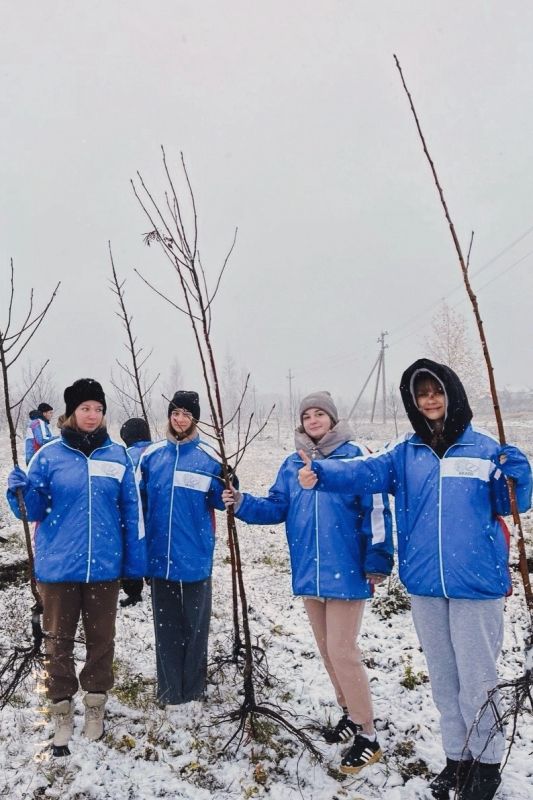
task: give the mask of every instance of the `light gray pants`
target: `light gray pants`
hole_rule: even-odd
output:
[[[478,718],[479,711],[487,699],[488,692],[498,684],[496,663],[501,649],[503,638],[503,617],[504,599],[481,600],[452,599],[411,596],[413,622],[427,662],[433,698],[440,715],[443,747],[447,757],[454,760],[478,758],[484,763],[499,763],[502,759],[505,743],[504,732],[498,727],[493,710],[488,706]]]

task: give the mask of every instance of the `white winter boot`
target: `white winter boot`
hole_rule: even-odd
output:
[[[106,693],[87,693],[83,700],[85,707],[85,721],[83,733],[89,740],[94,741],[101,739],[104,733],[104,714],[107,697]]]
[[[50,706],[51,717],[54,725],[54,732],[53,743],[54,755],[59,756],[69,755],[68,743],[72,736],[73,732],[73,724],[74,704],[72,700],[66,699],[53,703]]]

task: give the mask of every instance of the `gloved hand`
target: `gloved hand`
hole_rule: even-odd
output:
[[[10,473],[8,477],[8,489],[14,492],[18,489],[22,489],[23,494],[29,486],[29,480],[25,472],[17,465]]]
[[[506,477],[518,480],[524,472],[524,456],[513,445],[505,445],[501,446],[498,452],[497,462],[501,471]]]
[[[143,579],[123,579],[121,582],[121,588],[127,596],[126,598],[119,601],[120,607],[126,607],[134,605],[142,600]]]

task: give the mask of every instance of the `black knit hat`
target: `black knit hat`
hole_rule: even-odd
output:
[[[45,413],[54,410],[52,406],[44,402],[43,402],[38,405],[37,410],[41,413]]]
[[[151,438],[149,426],[143,418],[129,418],[122,426],[120,430],[120,436],[128,448],[139,441],[150,441]]]
[[[179,408],[187,411],[191,413],[192,417],[196,420],[200,420],[200,411],[199,396],[197,392],[183,390],[175,392],[175,393],[168,407],[168,417],[170,418],[172,411]]]
[[[101,384],[92,378],[84,378],[74,382],[72,386],[67,387],[64,392],[64,398],[66,406],[65,415],[67,417],[71,416],[79,405],[84,402],[91,400],[102,403],[104,415],[106,412],[106,402],[104,393]]]

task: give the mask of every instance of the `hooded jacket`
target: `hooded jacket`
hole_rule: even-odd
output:
[[[212,571],[215,534],[213,508],[225,510],[221,497],[224,484],[221,478],[222,468],[212,447],[197,438],[183,442],[164,440],[150,445],[141,456],[137,472],[144,511],[148,554],[148,576],[173,581],[195,582],[208,578]]]
[[[36,411],[37,415],[32,419],[30,416],[30,421],[27,427],[25,441],[25,457],[27,466],[34,454],[45,444],[55,438],[48,423],[40,413]]]
[[[372,595],[372,587],[365,575],[369,573],[390,574],[393,560],[392,521],[387,497],[379,493],[359,493],[350,485],[335,493],[314,493],[302,489],[298,482],[298,471],[304,464],[298,453],[293,453],[283,463],[267,497],[261,498],[245,493],[236,512],[238,518],[251,524],[276,524],[285,522],[292,574],[292,587],[295,595],[339,599],[365,599]],[[369,452],[364,446],[344,439],[335,449],[316,462],[321,464],[340,463]],[[329,438],[335,435],[333,428]]]
[[[143,577],[146,569],[144,531],[139,495],[132,464],[124,448],[106,436],[102,444],[88,455],[68,445],[63,436],[42,446],[31,460],[28,469],[29,485],[23,494],[29,520],[40,522],[35,537],[35,573],[38,580],[44,582],[91,582]],[[13,513],[20,518],[16,494],[8,489],[8,500]]]
[[[496,516],[511,513],[506,481],[499,467],[500,444],[494,437],[470,424],[471,413],[461,382],[450,368],[422,358],[406,370],[401,381],[402,398],[415,430],[375,454],[354,460],[312,462],[319,480],[316,486],[319,493],[352,490],[360,493],[383,491],[394,495],[398,546],[399,574],[408,591],[413,595],[473,599],[494,599],[506,595],[510,587],[507,542]],[[448,447],[440,458],[427,442],[431,435],[424,418],[416,408],[413,389],[414,378],[419,370],[432,372],[443,385],[447,399],[447,410],[443,433]],[[526,511],[531,505],[531,469],[526,457],[516,448],[512,448],[513,458],[519,466],[516,489],[519,511]]]

